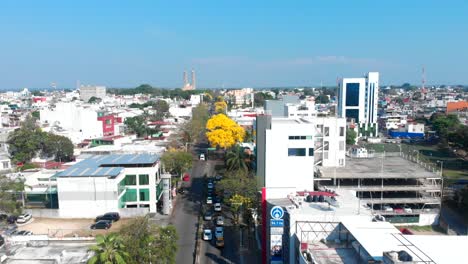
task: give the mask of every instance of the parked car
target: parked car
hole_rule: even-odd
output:
[[[19,231],[18,230],[15,234],[15,235],[20,236],[28,236],[33,234],[31,231],[23,230]]]
[[[204,229],[203,232],[203,240],[208,241],[212,240],[213,236],[212,235],[212,230],[210,229]]]
[[[217,238],[224,237],[224,228],[221,226],[217,226],[215,230],[215,237]]]
[[[213,202],[213,200],[211,196],[208,196],[206,202],[208,204],[212,204]]]
[[[224,247],[224,238],[222,237],[218,237],[216,240],[216,247]]]
[[[208,221],[212,220],[213,213],[210,211],[206,211],[204,215],[204,220]]]
[[[18,219],[18,217],[14,215],[10,215],[9,217],[8,215],[7,222],[7,223],[11,224],[15,224],[17,219]]]
[[[2,247],[5,243],[5,241],[2,235],[0,235],[0,248],[2,248]]]
[[[216,195],[213,199],[213,202],[216,203],[221,203],[222,199],[221,201],[221,197],[217,196]]]
[[[208,182],[207,187],[209,189],[213,189],[214,188],[214,184],[212,182]]]
[[[21,214],[23,215],[19,215],[16,221],[17,223],[21,224],[26,223],[32,219],[32,215],[30,214]]]
[[[221,226],[225,225],[224,224],[224,220],[223,216],[218,216],[216,219],[216,225]]]
[[[91,226],[90,228],[93,229],[106,229],[106,230],[110,228],[111,228],[112,224],[112,222],[108,220],[101,220],[92,225]]]
[[[10,225],[12,226],[8,226],[6,230],[5,229],[4,234],[10,236],[15,232],[17,231],[17,226],[15,225]]]
[[[218,181],[220,181],[222,179],[222,175],[219,175],[219,174],[215,176],[215,180]]]
[[[183,180],[185,182],[191,181],[190,180],[190,176],[187,172],[185,175],[184,173]]]
[[[205,154],[203,153],[202,152],[199,156],[199,160],[205,161]]]
[[[222,210],[221,204],[219,203],[215,203],[214,207],[214,211],[219,212]]]
[[[401,214],[405,212],[403,208],[398,206],[399,207],[396,207],[392,210],[396,213]]]
[[[113,222],[119,221],[120,217],[119,213],[115,212],[108,212],[110,213],[106,213],[103,215],[96,217],[95,222],[97,222],[101,220],[107,220]]]
[[[402,234],[409,235],[413,235],[414,233],[410,230],[406,228],[401,228],[400,231]]]
[[[393,208],[391,206],[387,205],[383,205],[382,208],[383,211],[392,212],[393,212]]]
[[[385,222],[386,220],[384,216],[380,215],[375,215],[372,220],[374,222]]]
[[[406,205],[404,205],[403,208],[404,212],[408,213],[412,213],[412,208],[410,206]]]
[[[185,189],[184,188],[180,188],[176,191],[180,194],[184,194],[185,193]]]

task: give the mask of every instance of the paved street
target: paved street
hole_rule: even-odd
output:
[[[191,174],[191,183],[183,182],[184,185],[187,189],[186,193],[178,196],[171,219],[171,222],[177,229],[179,236],[177,257],[176,258],[176,263],[193,263],[196,238],[196,234],[201,197],[203,188],[203,177],[206,167],[206,162],[200,161],[194,161],[194,165]]]

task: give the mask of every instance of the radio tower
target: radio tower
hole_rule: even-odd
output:
[[[425,69],[423,65],[422,70],[422,90],[421,88],[422,93],[425,93],[426,92],[425,87],[425,81],[426,83],[425,74]]]

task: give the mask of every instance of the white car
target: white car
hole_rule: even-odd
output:
[[[207,187],[209,189],[213,189],[214,188],[214,184],[212,182],[208,182]]]
[[[19,215],[16,221],[17,223],[22,224],[28,222],[30,219],[31,221],[32,215],[30,214],[22,214],[24,215]]]
[[[412,213],[412,208],[407,205],[405,205],[402,207],[405,213]]]
[[[203,232],[203,240],[208,241],[212,240],[212,238],[213,238],[211,229],[204,229]]]
[[[203,153],[199,155],[199,160],[205,161],[205,153],[204,155]]]
[[[220,238],[224,237],[224,228],[222,226],[218,226],[217,228],[216,226],[215,232],[215,236],[216,238]]]
[[[208,204],[212,204],[213,202],[213,200],[211,196],[208,196],[206,202]]]
[[[224,224],[224,220],[223,216],[218,216],[216,219],[216,225],[221,226],[225,225]]]
[[[393,208],[391,206],[387,205],[383,205],[382,208],[383,211],[392,212],[393,212]]]
[[[214,206],[214,211],[219,212],[222,210],[221,204],[220,203],[216,203]]]

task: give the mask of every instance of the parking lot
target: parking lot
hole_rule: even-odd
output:
[[[25,230],[33,232],[35,234],[43,234],[48,235],[51,237],[61,237],[84,236],[94,236],[98,234],[104,234],[109,232],[113,232],[117,231],[131,219],[122,219],[112,224],[112,227],[108,230],[91,230],[90,227],[95,221],[92,219],[66,219],[44,218],[34,218],[24,225],[18,226],[18,230]]]

